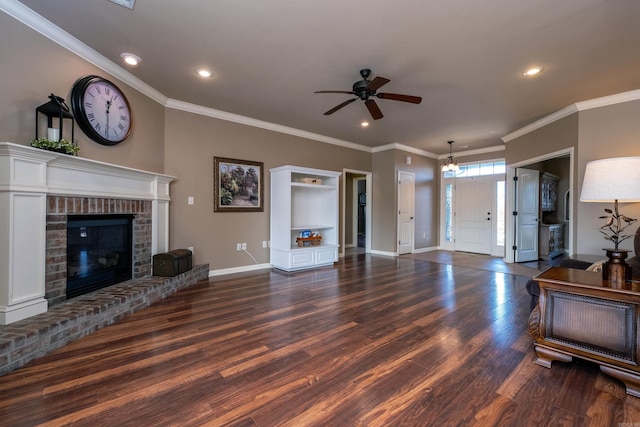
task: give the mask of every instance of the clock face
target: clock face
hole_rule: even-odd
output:
[[[74,115],[79,126],[92,140],[105,145],[115,145],[126,139],[130,133],[132,122],[130,107],[126,98],[116,85],[105,79],[97,76],[87,76],[77,81],[72,89],[71,102]]]

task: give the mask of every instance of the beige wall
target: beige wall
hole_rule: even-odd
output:
[[[578,148],[578,113],[563,118],[543,127],[512,140],[506,143],[505,152],[505,158],[507,165],[516,164],[528,160],[544,156],[548,154],[572,147]]]
[[[3,81],[0,109],[0,141],[28,145],[35,136],[35,108],[49,101],[48,96],[53,93],[64,98],[68,103],[72,86],[76,80],[87,75],[94,74],[107,78],[119,86],[130,102],[133,113],[133,129],[129,138],[117,146],[103,146],[88,139],[79,128],[75,125],[75,138],[80,148],[79,156],[87,158],[160,173],[164,172],[164,107],[45,37],[37,33],[5,14],[0,12],[0,59],[0,75]],[[63,137],[71,139],[70,130],[65,122]]]
[[[255,257],[258,264],[269,263],[269,250],[262,247],[262,241],[269,240],[270,196],[270,184],[269,169],[288,164],[343,172],[343,168],[366,171],[370,168],[371,154],[346,148],[176,110],[166,109],[165,173],[179,177],[171,186],[172,203],[170,209],[170,244],[172,248],[194,247],[195,262],[200,263],[208,262],[213,270],[239,267],[254,264],[253,260],[245,253],[236,251],[236,243],[247,243],[249,252]],[[236,213],[213,211],[213,156],[264,162],[264,212]],[[190,206],[186,203],[189,196],[194,196],[195,204]]]
[[[372,232],[371,241],[373,250],[390,253],[396,252],[396,237],[397,233],[396,228],[397,194],[395,160],[395,153],[391,150],[386,151],[374,153],[372,157],[372,194],[370,198],[372,213],[371,224],[372,222]]]
[[[585,168],[588,161],[606,158],[633,156],[640,156],[640,101],[633,101],[579,112],[579,130],[580,140],[577,166],[579,178],[577,182],[576,201],[579,197]],[[577,202],[576,221],[578,230],[577,237],[577,253],[603,254],[602,249],[612,247],[611,242],[606,241],[599,232],[599,228],[603,225],[602,220],[597,218],[605,214],[604,207],[612,208],[612,204],[602,203],[585,203]],[[640,203],[620,204],[620,211],[631,218],[640,218]],[[633,249],[633,238],[621,244],[620,249]],[[631,235],[638,227],[638,222],[629,228]],[[616,172],[612,170],[611,179],[615,180]]]
[[[415,174],[415,195],[414,248],[418,250],[437,246],[438,235],[439,167],[438,160],[401,150],[391,150],[373,154],[373,188],[372,249],[392,253],[397,251],[397,177],[398,171],[410,172]],[[407,165],[404,160],[407,156],[411,157],[411,164]]]

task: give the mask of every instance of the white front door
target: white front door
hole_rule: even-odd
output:
[[[398,254],[405,254],[413,252],[414,240],[414,220],[415,198],[415,176],[413,173],[398,171]]]
[[[515,230],[515,262],[524,262],[538,260],[539,200],[539,171],[521,168],[517,168],[515,171],[516,180],[515,185],[516,192],[515,197],[516,201]]]
[[[455,250],[484,254],[491,254],[492,244],[492,203],[494,176],[489,176],[461,179],[456,181],[455,212]]]

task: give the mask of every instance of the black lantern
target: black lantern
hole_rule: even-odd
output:
[[[71,119],[71,142],[74,143],[74,119],[72,114],[64,99],[53,94],[49,96],[50,101],[36,108],[36,139],[38,139],[38,129],[39,113],[44,114],[47,118],[47,139],[53,141],[58,141],[63,138],[63,123],[64,119]],[[58,123],[59,127],[55,129],[53,121],[54,117],[59,119]]]

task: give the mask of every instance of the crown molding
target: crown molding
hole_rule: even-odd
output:
[[[500,145],[502,146],[497,146],[477,149],[460,152],[453,152],[453,155],[458,158],[463,157],[481,154],[496,152],[505,150],[505,145]],[[439,160],[446,159],[450,156],[447,154],[442,154],[437,157]]]
[[[24,5],[16,1],[0,1],[0,9],[9,15],[68,50],[115,77],[152,99],[164,106],[169,98],[133,75],[70,34],[55,25]]]
[[[169,108],[210,117],[241,124],[260,128],[272,131],[291,135],[313,140],[352,149],[371,153],[371,149],[363,145],[326,136],[294,128],[263,121],[240,115],[173,99],[168,99],[165,107]]]
[[[546,116],[507,135],[502,138],[503,142],[508,142],[554,122],[577,112],[597,108],[618,104],[626,102],[640,100],[640,89],[611,95],[578,102],[571,105]]]
[[[392,150],[400,150],[423,156],[432,158],[437,159],[438,157],[436,154],[423,150],[401,144],[397,143],[391,143],[384,145],[371,148],[370,147],[371,153],[375,153],[380,152]]]
[[[576,103],[571,105],[546,116],[509,134],[501,138],[506,143],[512,140],[534,131],[545,126],[561,119],[577,112],[578,111]]]
[[[580,111],[612,105],[632,101],[640,100],[640,89],[625,92],[602,97],[584,101],[577,102],[576,105],[578,110]]]

